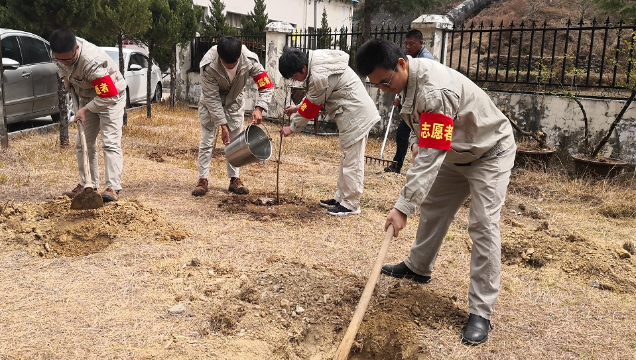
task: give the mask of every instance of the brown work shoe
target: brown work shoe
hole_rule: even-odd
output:
[[[67,196],[72,199],[73,198],[78,194],[83,191],[84,187],[83,185],[79,184],[72,190],[63,192],[63,195]],[[94,190],[97,190],[97,188],[94,188]]]
[[[239,177],[233,177],[235,178],[231,178],[230,184],[228,190],[229,191],[236,194],[243,195],[247,194],[250,192],[249,191],[243,184]]]
[[[208,191],[208,180],[205,178],[200,178],[198,182],[198,183],[194,189],[191,194],[194,196],[201,196],[205,195]]]
[[[114,202],[118,201],[118,194],[120,190],[116,191],[109,187],[103,191],[101,195],[104,202],[105,203],[110,202]]]

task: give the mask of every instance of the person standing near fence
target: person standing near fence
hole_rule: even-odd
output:
[[[315,119],[323,105],[325,110],[336,123],[339,131],[339,147],[342,151],[336,190],[334,197],[327,200],[320,200],[319,205],[328,208],[328,214],[335,216],[355,215],[360,213],[360,199],[363,191],[364,173],[364,154],[369,131],[381,119],[374,103],[357,74],[348,66],[349,54],[339,50],[312,50],[307,54],[295,48],[285,48],[279,60],[279,71],[285,79],[292,79],[305,83],[306,95],[300,106],[290,105],[284,108],[284,113],[291,116],[291,125],[282,128],[280,132],[285,137],[302,130],[311,119]]]
[[[259,94],[252,115],[252,124],[258,124],[262,123],[262,112],[267,110],[272,97],[274,85],[260,63],[257,55],[249,50],[235,37],[222,37],[216,46],[212,47],[203,57],[200,64],[201,85],[202,89],[198,107],[198,115],[201,126],[201,138],[198,154],[198,165],[199,181],[192,192],[192,196],[204,196],[208,191],[208,177],[217,127],[221,127],[221,137],[223,144],[227,145],[243,132],[244,116],[243,97],[245,86],[250,78],[257,84]],[[239,177],[239,168],[232,165],[226,161],[227,175],[230,179],[228,191],[237,194],[248,194],[249,190],[243,183]]]
[[[485,92],[464,75],[437,62],[408,57],[400,47],[386,40],[372,39],[361,46],[356,57],[357,69],[360,74],[381,87],[382,91],[403,94],[402,117],[415,133],[410,139],[413,156],[413,165],[406,174],[406,182],[394,206],[386,218],[385,230],[393,224],[395,237],[406,225],[408,217],[420,210],[419,227],[408,257],[400,264],[383,266],[382,273],[392,277],[409,279],[421,283],[430,282],[435,261],[455,214],[469,196],[471,200],[468,222],[468,231],[472,241],[470,266],[469,317],[461,335],[462,344],[475,345],[486,342],[491,325],[490,321],[499,292],[501,267],[501,244],[499,221],[514,161],[516,147],[511,124]]]
[[[400,173],[408,150],[409,139],[411,132],[411,130],[402,119],[396,129],[396,152],[394,158],[393,157],[394,164],[385,167],[384,171],[389,172]],[[423,44],[423,34],[418,29],[413,29],[408,31],[405,37],[405,49],[408,55],[415,58],[426,58],[434,60],[433,56]],[[401,112],[401,101],[398,95],[395,97],[393,107],[398,109],[397,113]]]
[[[56,70],[63,82],[66,89],[75,93],[74,100],[78,101],[74,122],[83,123],[92,184],[96,188],[99,183],[99,176],[97,146],[97,136],[101,132],[105,171],[105,189],[101,194],[104,202],[117,201],[122,188],[121,183],[123,164],[123,153],[121,144],[124,108],[126,103],[126,83],[117,65],[102,49],[87,41],[76,37],[70,30],[60,29],[52,32],[49,41]],[[71,199],[83,191],[86,180],[84,173],[84,157],[80,139],[80,134],[78,131],[75,148],[80,176],[80,183],[72,190],[63,193]]]

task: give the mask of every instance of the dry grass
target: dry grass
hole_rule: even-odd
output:
[[[244,166],[240,175],[252,192],[247,199],[229,195],[222,151],[212,160],[209,195],[197,199],[189,194],[196,182],[196,151],[200,132],[195,110],[183,108],[172,111],[160,105],[153,108],[153,119],[145,119],[145,111],[131,111],[124,133],[124,189],[119,205],[80,214],[65,210],[70,202],[57,196],[77,182],[74,149],[59,149],[56,133],[12,140],[10,149],[0,152],[0,350],[0,359],[200,359],[331,359],[339,343],[379,250],[384,219],[406,177],[383,173],[380,167],[367,166],[361,216],[330,218],[315,202],[334,194],[339,156],[337,138],[298,134],[283,140],[280,186],[283,205],[258,207],[254,202],[258,197],[275,196],[276,161]],[[432,283],[423,286],[381,277],[357,338],[351,359],[528,359],[633,359],[636,348],[636,299],[635,221],[636,181],[632,173],[616,181],[588,181],[572,179],[558,166],[550,173],[515,170],[501,222],[504,258],[502,286],[489,342],[479,347],[463,347],[457,337],[467,317],[468,267],[471,243],[466,231],[468,207],[461,208],[442,247]],[[418,225],[415,217],[391,245],[386,263],[396,263],[406,256]],[[76,243],[78,247],[100,237],[111,243],[88,253],[55,252]],[[280,124],[266,122],[274,143],[273,159],[277,157]],[[369,139],[367,154],[378,155],[382,139]],[[171,316],[167,310],[177,304],[185,305],[185,313]],[[384,157],[391,157],[395,150],[390,141]]]

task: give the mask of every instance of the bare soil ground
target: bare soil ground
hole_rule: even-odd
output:
[[[77,167],[73,148],[60,149],[56,133],[11,139],[10,147],[0,153],[0,359],[330,359],[341,341],[382,243],[384,219],[406,177],[402,174],[385,174],[380,166],[367,165],[362,215],[339,218],[329,216],[316,202],[333,196],[339,160],[336,138],[299,134],[283,139],[278,200],[275,192],[280,123],[266,122],[274,142],[272,160],[243,167],[240,175],[252,192],[247,197],[228,194],[223,151],[217,148],[211,167],[210,192],[200,199],[189,195],[197,180],[196,162],[199,128],[196,111],[185,107],[172,111],[159,104],[147,120],[144,110],[132,111],[124,131],[124,189],[118,202],[96,210],[70,211],[70,201],[58,195],[77,183]],[[489,341],[480,347],[461,346],[458,336],[467,318],[468,265],[472,243],[466,232],[469,199],[457,215],[440,252],[431,284],[422,285],[381,276],[351,352],[351,359],[545,359],[635,359],[636,347],[636,182],[633,172],[611,182],[570,179],[557,157],[548,172],[515,169],[501,220],[503,265],[502,286]],[[419,221],[415,217],[392,243],[386,263],[398,263],[407,255]],[[369,139],[367,155],[378,155],[382,139]],[[385,157],[393,156],[391,141]]]

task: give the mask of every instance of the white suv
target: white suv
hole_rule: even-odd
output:
[[[123,74],[127,84],[127,106],[136,103],[145,103],[146,99],[147,81],[147,75],[149,64],[149,58],[143,52],[124,48],[123,53],[125,74]],[[151,91],[152,101],[161,101],[162,97],[162,84],[161,86],[162,74],[158,65],[153,61],[151,80]],[[101,47],[118,65],[119,63],[119,49],[116,47]]]
[[[54,122],[58,122],[60,117],[58,105],[58,79],[52,59],[49,42],[34,34],[22,31],[6,29],[0,29],[0,34],[2,54],[4,93],[5,106],[4,110],[8,123],[15,123],[43,116],[51,116]]]

